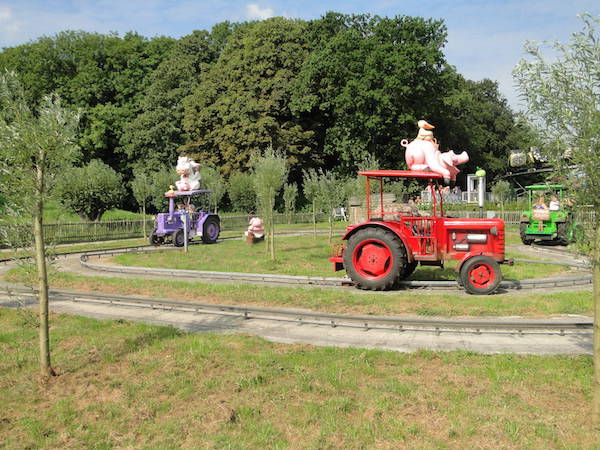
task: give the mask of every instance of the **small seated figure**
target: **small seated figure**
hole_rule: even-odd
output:
[[[556,195],[553,195],[549,204],[549,210],[552,211],[556,211],[560,210],[560,202]]]
[[[253,243],[264,239],[264,228],[263,221],[260,217],[252,216],[249,221],[249,225],[247,231],[244,233],[247,243]]]
[[[549,208],[548,207],[545,202],[544,196],[542,195],[541,194],[538,198],[538,199],[533,205],[533,209],[542,209],[546,210]]]
[[[540,195],[537,201],[533,204],[532,219],[538,221],[538,230],[541,232],[544,228],[544,221],[549,220],[550,216],[548,207],[545,202],[544,196]]]

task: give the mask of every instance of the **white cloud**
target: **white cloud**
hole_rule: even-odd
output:
[[[0,6],[0,22],[5,23],[3,22],[8,22],[12,17],[12,13],[10,9],[8,7],[4,7]]]
[[[13,39],[18,36],[21,27],[19,21],[13,16],[12,11],[9,7],[4,6],[0,6],[0,41],[3,41],[5,39]]]
[[[253,4],[246,5],[246,14],[247,18],[253,20],[253,19],[264,20],[274,16],[273,9],[269,8],[262,8],[257,4]]]

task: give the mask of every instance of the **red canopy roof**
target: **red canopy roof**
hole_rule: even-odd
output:
[[[396,170],[371,170],[367,171],[361,171],[357,174],[372,177],[389,177],[412,178],[422,178],[443,179],[443,176],[437,173],[425,171],[418,171]]]

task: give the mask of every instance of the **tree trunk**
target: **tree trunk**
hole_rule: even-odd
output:
[[[596,231],[595,250],[592,258],[593,270],[593,292],[594,314],[594,327],[593,365],[594,369],[592,387],[592,423],[596,426],[600,426],[600,228]]]
[[[145,240],[147,238],[146,221],[146,210],[145,203],[144,201],[142,206],[143,222],[143,236]]]
[[[316,240],[316,204],[315,200],[313,200],[312,205],[312,213],[313,231],[313,236]]]
[[[275,262],[275,256],[274,233],[274,214],[275,194],[273,191],[270,196],[271,200],[270,210],[271,218],[271,226],[269,232],[270,237],[269,242],[271,260]]]
[[[328,219],[329,225],[329,242],[331,245],[332,240],[333,230],[333,224],[332,215],[330,214]]]
[[[43,193],[44,189],[43,180],[43,169],[39,165],[37,168],[37,198],[35,201],[35,210],[33,211],[34,223],[35,258],[38,278],[39,312],[39,338],[40,360],[40,369],[42,376],[53,376],[55,373],[51,366],[49,339],[49,325],[48,316],[49,312],[48,301],[48,284],[43,227]]]

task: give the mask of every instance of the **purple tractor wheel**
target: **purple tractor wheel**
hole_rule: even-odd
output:
[[[203,225],[203,229],[202,240],[205,244],[212,244],[216,242],[219,236],[220,232],[220,227],[219,220],[215,217],[212,216],[207,218]]]

